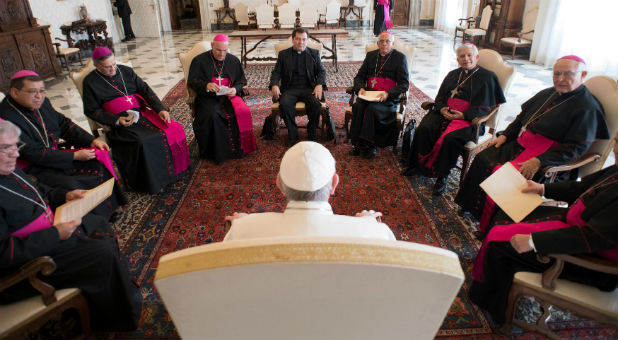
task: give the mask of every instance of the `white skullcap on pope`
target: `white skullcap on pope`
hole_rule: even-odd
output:
[[[282,182],[288,187],[295,190],[302,191],[311,192],[321,188],[331,181],[335,172],[335,161],[328,149],[316,142],[304,141],[296,144],[287,151],[284,155],[281,162],[279,174]]]

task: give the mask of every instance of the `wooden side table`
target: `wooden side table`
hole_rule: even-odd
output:
[[[220,26],[224,19],[227,17],[231,18],[233,22],[235,30],[236,28],[237,30],[237,23],[235,15],[235,9],[227,7],[221,7],[217,9],[215,9],[215,10],[217,17],[217,29],[220,29]]]

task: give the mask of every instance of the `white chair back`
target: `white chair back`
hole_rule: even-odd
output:
[[[296,10],[292,4],[287,3],[282,5],[278,6],[278,14],[279,24],[281,28],[291,28],[295,27],[296,21]]]
[[[256,7],[256,12],[257,24],[259,29],[268,28],[274,28],[274,8],[266,4],[263,4]]]
[[[182,250],[160,257],[154,283],[182,339],[314,339],[430,339],[434,338],[465,277],[456,254],[448,250],[410,242],[347,238],[335,238],[285,237],[219,242]]]
[[[300,12],[300,23],[302,27],[315,28],[318,20],[318,10],[316,4],[313,2],[306,2],[301,5]]]
[[[341,4],[337,1],[330,1],[326,6],[326,22],[329,23],[337,22],[339,20]]]
[[[194,44],[192,48],[188,51],[179,53],[178,57],[182,67],[185,79],[185,83],[186,83],[192,60],[198,55],[203,53],[212,49],[210,42],[206,41],[201,41],[195,44]]]
[[[533,40],[534,33],[536,21],[538,14],[538,6],[535,7],[525,12],[523,17],[522,24],[522,32],[527,34],[523,34],[521,38],[531,41]]]
[[[618,85],[615,79],[605,76],[593,76],[583,83],[601,104],[605,112],[605,118],[610,134],[610,139],[606,140],[596,140],[587,152],[589,154],[594,153],[601,156],[599,160],[588,164],[579,169],[579,176],[582,177],[600,170],[603,166],[612,149],[614,143],[613,138],[618,131]]]
[[[484,30],[487,31],[493,11],[490,5],[488,5],[483,9],[482,13],[479,28]]]
[[[279,52],[285,49],[292,47],[292,39],[291,37],[287,39],[287,40],[277,44],[275,44],[275,55],[278,56]],[[308,39],[307,44],[308,47],[318,50],[320,55],[322,54],[322,44],[310,39]]]
[[[488,49],[479,50],[479,59],[478,64],[482,67],[487,69],[495,73],[505,96],[506,96],[513,80],[515,78],[516,68],[506,63],[498,52]],[[491,117],[486,123],[486,126],[491,129],[495,130],[499,122],[499,120],[503,110],[502,105],[496,114]]]
[[[238,23],[238,25],[244,26],[248,26],[249,20],[248,11],[248,7],[245,3],[241,3],[239,2],[234,8],[235,16]]]

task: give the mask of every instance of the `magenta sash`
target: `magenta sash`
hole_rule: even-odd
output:
[[[487,249],[490,241],[509,241],[511,237],[517,234],[530,234],[534,232],[564,228],[576,225],[585,226],[589,225],[585,221],[581,219],[581,213],[585,210],[585,206],[581,200],[577,200],[568,210],[566,218],[566,222],[560,221],[548,221],[529,223],[524,222],[507,225],[497,225],[492,228],[485,239],[477,255],[472,272],[473,278],[477,281],[484,282],[483,270]],[[599,255],[614,261],[618,260],[618,247],[598,253]]]
[[[89,148],[82,148],[85,149],[89,149],[94,151],[95,152],[96,160],[98,161],[112,174],[116,181],[118,181],[118,179],[115,173],[111,159],[109,155],[109,152],[105,150],[101,150],[93,147]],[[83,149],[68,149],[64,151],[72,152],[76,152]]]
[[[389,8],[389,1],[387,0],[378,0],[378,5],[383,5],[384,11],[384,19],[386,26],[387,29],[391,29],[393,26],[393,25],[390,19]]]
[[[550,149],[556,142],[539,134],[535,134],[528,130],[518,137],[517,141],[524,149],[517,157],[510,162],[516,169],[520,169],[519,163],[522,163],[543,153]],[[489,223],[495,209],[495,202],[487,195],[479,224],[479,229],[481,233],[484,233]],[[497,165],[492,171],[492,173],[498,170],[503,165]]]
[[[131,100],[127,101],[126,97],[118,97],[102,105],[104,110],[113,114],[118,114],[127,110],[139,107],[142,117],[147,119],[153,124],[164,131],[172,155],[175,173],[178,174],[186,170],[190,166],[189,152],[186,140],[186,136],[182,125],[173,120],[169,123],[164,122],[155,111],[150,107],[142,96],[138,94],[128,96]]]
[[[249,108],[240,96],[236,95],[228,98],[232,104],[235,113],[240,135],[240,146],[243,154],[247,154],[257,150],[257,144],[255,136],[253,132],[253,126],[251,113]],[[214,77],[212,77],[212,82],[219,85],[228,86],[231,84],[230,78],[221,78],[220,82]]]
[[[428,154],[424,155],[419,155],[418,159],[419,163],[424,164],[427,168],[431,169],[441,149],[445,136],[450,133],[457,130],[470,126],[470,122],[464,119],[459,120],[452,120],[447,126],[434,145],[432,149]],[[454,109],[461,112],[465,112],[470,106],[470,102],[457,98],[449,98],[447,101],[447,105],[450,109]]]
[[[387,91],[389,90],[396,85],[395,81],[389,78],[379,77],[370,77],[368,80],[368,87],[374,90],[383,91]]]
[[[54,215],[48,205],[47,211],[43,213],[37,218],[25,226],[16,231],[11,234],[17,237],[23,238],[34,232],[41,230],[46,229],[52,226],[52,222],[54,219]],[[46,218],[46,213],[50,213],[49,218]]]

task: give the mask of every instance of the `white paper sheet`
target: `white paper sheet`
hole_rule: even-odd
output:
[[[82,218],[84,216],[110,196],[114,186],[115,179],[111,178],[102,184],[94,188],[87,191],[82,198],[70,201],[58,207],[55,212],[54,225],[65,222],[71,221]]]
[[[215,94],[218,96],[225,95],[230,91],[230,87],[225,86],[221,85],[218,87],[220,88],[219,91]]]
[[[365,91],[365,93],[364,95],[360,95],[359,93],[358,97],[364,100],[373,102],[377,102],[378,100],[378,95],[385,93],[385,91]]]
[[[522,220],[531,212],[543,202],[543,198],[540,195],[532,193],[522,193],[521,190],[527,185],[525,177],[524,177],[509,161],[479,185],[509,217],[517,223]]]

